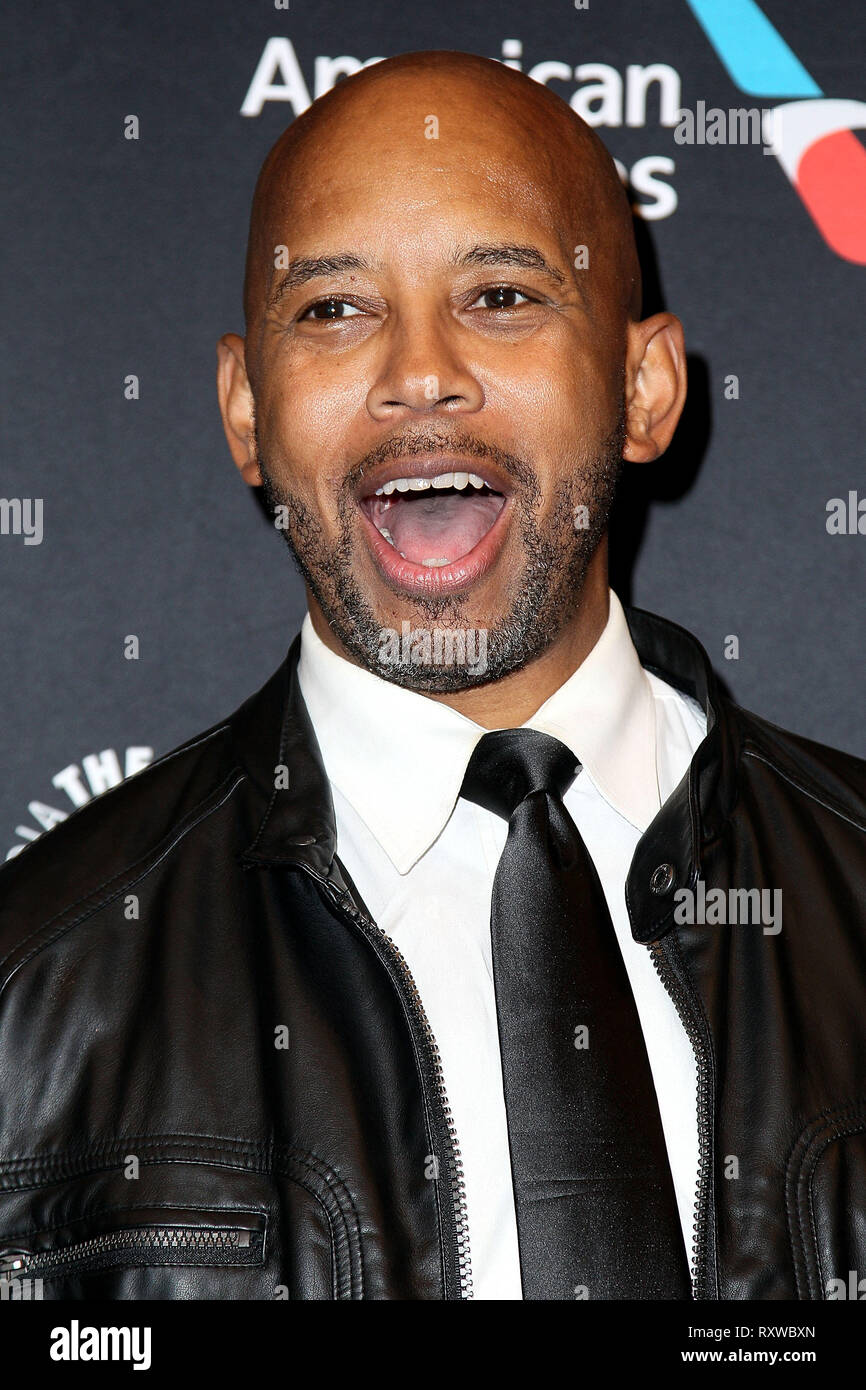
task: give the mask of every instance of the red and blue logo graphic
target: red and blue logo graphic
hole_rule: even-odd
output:
[[[866,128],[866,102],[826,98],[817,84],[754,0],[686,0],[733,82],[744,92],[754,96],[791,99],[764,113],[764,136],[830,249],[854,264],[866,265],[866,148],[853,132]]]

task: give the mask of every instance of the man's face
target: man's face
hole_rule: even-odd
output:
[[[287,246],[283,262],[273,273],[255,358],[256,444],[266,490],[321,613],[348,652],[370,670],[416,689],[441,693],[500,678],[545,650],[575,615],[587,566],[604,532],[622,455],[624,323],[593,275],[593,244],[584,267],[587,228],[553,175],[502,118],[497,134],[467,113],[470,128],[444,127],[429,140],[431,99],[408,93],[387,116],[379,113],[370,145],[344,122],[301,158],[281,213],[273,220],[274,244]],[[402,632],[459,627],[485,633],[484,670],[383,657],[383,631]]]

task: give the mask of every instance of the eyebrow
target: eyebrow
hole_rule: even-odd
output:
[[[537,270],[551,279],[561,287],[567,282],[565,276],[547,260],[537,247],[529,245],[507,243],[505,244],[479,244],[465,252],[457,253],[453,259],[452,263],[459,266],[482,265],[506,265]]]
[[[352,253],[339,254],[311,257],[301,257],[293,259],[283,274],[279,277],[268,298],[268,308],[273,308],[289,292],[300,287],[314,279],[342,273],[348,270],[367,270],[371,268],[364,259]]]

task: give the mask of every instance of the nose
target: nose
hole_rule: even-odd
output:
[[[449,413],[471,413],[480,409],[484,402],[484,392],[480,381],[461,351],[458,326],[445,322],[435,311],[402,317],[382,335],[384,349],[375,380],[367,395],[367,407],[370,414],[378,422],[395,422],[401,418],[443,410]]]

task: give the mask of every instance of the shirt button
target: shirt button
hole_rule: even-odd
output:
[[[662,863],[656,867],[650,878],[650,889],[655,895],[662,896],[670,892],[676,881],[676,871],[674,865],[667,863]]]

